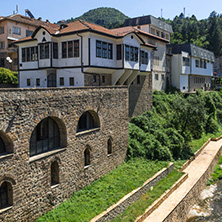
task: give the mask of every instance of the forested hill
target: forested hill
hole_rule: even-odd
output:
[[[110,29],[118,27],[120,27],[128,17],[118,10],[113,8],[104,7],[100,7],[102,8],[93,9],[85,13],[81,16],[76,18],[73,18],[66,20],[66,23],[69,23],[74,21],[78,19],[81,19],[92,23],[97,24]],[[61,23],[61,21],[57,22],[60,23]]]
[[[188,43],[192,43],[196,45],[207,49],[213,51],[216,57],[221,56],[222,56],[222,15],[218,14],[214,11],[213,11],[207,19],[197,20],[197,19],[194,14],[190,17],[184,17],[183,13],[180,14],[180,16],[176,16],[173,20],[163,20],[167,22],[172,25],[174,33],[171,36],[171,42],[172,44],[176,43],[179,44]]]

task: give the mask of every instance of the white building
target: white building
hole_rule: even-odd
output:
[[[214,53],[205,49],[196,46],[192,44],[185,44],[181,45],[168,45],[169,52],[170,50],[172,54],[171,67],[171,83],[173,87],[175,87],[183,92],[191,91],[195,91],[197,89],[202,89],[206,90],[210,89],[211,85],[211,79],[213,75],[214,59]]]
[[[125,21],[124,26],[132,26],[137,29],[138,33],[144,40],[146,42],[156,46],[157,50],[153,52],[152,73],[152,86],[153,90],[165,90],[166,88],[167,73],[166,66],[166,47],[170,42],[170,36],[173,32],[172,27],[171,25],[165,22],[150,15],[146,16],[145,16],[128,19]]]
[[[80,20],[71,23],[62,25],[58,28],[47,27],[43,25],[38,27],[30,37],[20,40],[15,43],[19,48],[19,88],[42,87],[75,87],[97,85],[126,85],[130,86],[133,81],[141,75],[148,75],[151,71],[151,53],[156,47],[151,44],[146,43],[137,33],[132,31],[122,34],[106,28]]]

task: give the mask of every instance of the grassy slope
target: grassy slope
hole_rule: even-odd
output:
[[[105,210],[110,206],[115,203],[119,200],[125,195],[134,189],[142,185],[147,179],[151,177],[157,172],[164,167],[168,166],[169,162],[153,161],[146,160],[140,159],[137,159],[124,163],[119,167],[80,191],[76,192],[73,196],[63,203],[37,220],[38,221],[76,221],[80,222],[84,221],[88,221],[97,215]]]

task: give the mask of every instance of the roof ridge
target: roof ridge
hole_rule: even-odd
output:
[[[88,25],[84,23],[86,22],[80,19],[77,20],[83,24],[83,25],[90,29],[93,29]]]

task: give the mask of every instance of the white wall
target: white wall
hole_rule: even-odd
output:
[[[181,92],[189,91],[188,90],[188,80],[189,76],[187,75],[182,75],[181,73],[180,78],[180,88]]]
[[[173,55],[172,58],[172,62],[171,77],[171,82],[172,86],[178,88],[176,89],[180,89],[180,79],[181,63],[181,56],[179,55]]]
[[[206,69],[202,68],[197,68],[196,65],[195,60],[198,59],[200,60],[200,58],[191,57],[192,61],[191,63],[192,65],[191,74],[203,75],[208,76],[213,76],[213,65],[212,63],[207,61],[207,64]]]

